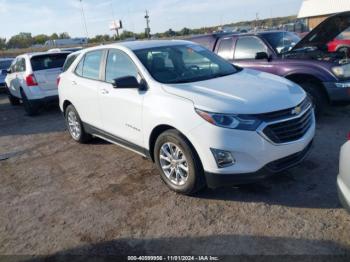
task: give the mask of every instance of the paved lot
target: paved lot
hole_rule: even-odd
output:
[[[182,196],[169,191],[161,181],[158,173],[152,163],[131,152],[97,139],[87,146],[74,143],[65,131],[63,120],[58,108],[52,108],[33,118],[25,116],[22,107],[10,107],[5,96],[0,95],[0,157],[9,159],[0,161],[0,254],[131,254],[245,254],[337,254],[350,253],[350,216],[343,210],[338,202],[335,183],[338,170],[338,159],[339,149],[350,129],[350,108],[336,108],[322,119],[318,125],[314,148],[304,165],[268,180],[251,185],[215,190],[207,190],[194,197]]]

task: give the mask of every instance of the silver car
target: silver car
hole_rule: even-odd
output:
[[[340,154],[339,173],[338,177],[337,178],[337,184],[339,197],[341,202],[345,209],[346,208],[350,213],[350,132],[349,134],[348,141],[342,146]]]
[[[0,58],[0,89],[1,89],[5,88],[5,80],[7,73],[7,71],[10,67],[13,60],[12,58]]]

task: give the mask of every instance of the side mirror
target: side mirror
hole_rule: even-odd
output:
[[[255,59],[259,60],[263,60],[264,59],[268,60],[270,59],[268,54],[265,52],[260,52],[256,53]]]
[[[141,85],[140,84],[134,76],[125,76],[127,77],[123,77],[114,79],[113,86],[115,88],[140,88]]]

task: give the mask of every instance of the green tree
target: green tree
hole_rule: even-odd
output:
[[[22,32],[17,35],[13,36],[12,36],[8,42],[8,47],[13,48],[25,48],[30,47],[33,43],[33,39],[31,33],[26,33]]]
[[[186,28],[184,28],[179,32],[181,36],[182,35],[190,35],[191,34],[191,30],[190,29],[185,27]]]
[[[5,49],[6,47],[6,38],[1,38],[0,36],[0,49]]]
[[[55,40],[59,38],[58,34],[57,33],[53,33],[50,37],[51,40]]]
[[[50,37],[44,34],[40,34],[33,37],[33,44],[44,44],[48,39],[49,41]]]
[[[67,32],[63,32],[59,34],[58,37],[60,39],[70,39],[71,38],[69,34]]]
[[[170,29],[165,32],[164,35],[168,37],[171,37],[176,36],[176,32],[174,31],[170,28]]]

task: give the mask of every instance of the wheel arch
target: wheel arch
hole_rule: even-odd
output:
[[[73,105],[72,104],[69,100],[65,100],[63,103],[62,108],[64,114],[66,110],[66,109],[69,105]]]
[[[302,83],[312,83],[318,86],[320,91],[324,94],[328,101],[329,103],[330,99],[328,93],[326,90],[326,89],[322,83],[322,81],[318,78],[310,74],[300,73],[291,73],[293,74],[286,75],[285,78],[302,86]]]
[[[154,148],[158,137],[163,133],[168,130],[173,129],[179,132],[188,142],[190,146],[194,151],[198,158],[200,159],[199,155],[194,146],[188,137],[182,132],[178,129],[170,125],[166,124],[161,124],[153,128],[153,129],[149,138],[149,153],[151,158],[153,162],[155,161],[154,156]]]

